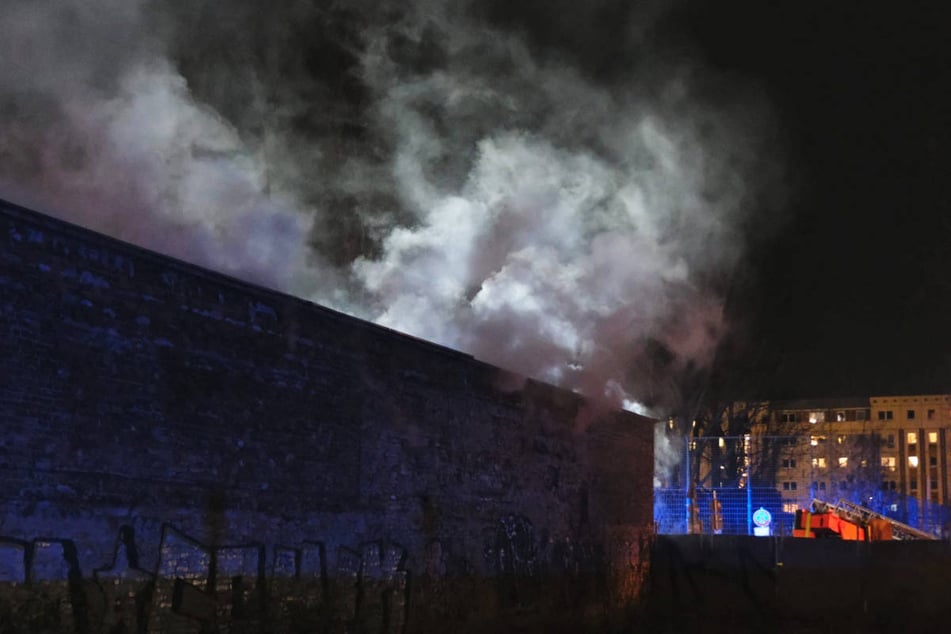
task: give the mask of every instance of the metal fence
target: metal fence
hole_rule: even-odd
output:
[[[792,535],[797,509],[809,510],[816,499],[832,503],[843,499],[941,538],[949,537],[951,509],[895,486],[897,476],[889,473],[875,443],[858,438],[823,443],[807,436],[742,437],[691,438],[681,442],[680,462],[668,473],[660,475],[663,484],[654,491],[654,518],[658,532],[669,534],[701,533],[756,534],[757,524],[768,517],[769,527],[759,529],[759,534]]]
[[[775,489],[762,487],[744,488],[721,488],[699,489],[691,496],[682,488],[657,488],[654,493],[654,515],[657,532],[667,534],[706,533],[737,534],[754,534],[754,516],[761,508],[769,512],[769,534],[791,534],[795,517],[793,512],[784,511],[782,499]]]
[[[654,518],[657,531],[663,534],[712,533],[729,534],[754,534],[756,512],[764,508],[770,516],[769,535],[792,535],[796,509],[810,509],[814,498],[803,497],[793,501],[783,497],[775,488],[753,487],[748,491],[744,488],[722,488],[697,489],[692,497],[682,488],[657,488],[654,492]],[[910,496],[894,494],[874,497],[872,501],[846,498],[826,498],[822,500],[831,503],[844,499],[866,507],[875,512],[941,538],[951,538],[951,511],[947,506],[929,502]]]

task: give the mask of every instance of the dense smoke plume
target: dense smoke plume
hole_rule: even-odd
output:
[[[691,60],[687,43],[675,27],[673,2],[521,3],[515,10],[503,2],[325,3],[304,0],[282,3],[116,0],[5,0],[0,15],[0,195],[124,239],[276,287],[426,339],[471,352],[481,359],[615,403],[639,401],[668,407],[677,396],[668,377],[708,362],[723,328],[723,294],[755,220],[765,211],[777,177],[766,112],[751,91]]]

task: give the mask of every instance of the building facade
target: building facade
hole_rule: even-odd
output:
[[[808,508],[814,498],[830,502],[845,499],[911,523],[945,531],[943,515],[949,504],[949,460],[948,437],[951,432],[951,394],[893,395],[851,399],[821,399],[774,402],[752,427],[750,462],[761,462],[760,486],[774,486],[781,496],[784,512],[791,513],[800,508]]]

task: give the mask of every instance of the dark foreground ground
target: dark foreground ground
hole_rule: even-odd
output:
[[[948,542],[904,542],[866,543],[803,539],[664,535],[653,538],[648,570],[630,571],[645,582],[637,605],[608,610],[610,593],[601,578],[506,576],[495,579],[458,577],[436,583],[421,578],[409,579],[417,604],[397,610],[392,584],[368,581],[358,588],[341,577],[315,587],[287,586],[279,579],[270,579],[265,594],[273,600],[269,608],[235,596],[227,601],[170,580],[154,580],[148,573],[126,568],[118,577],[72,578],[67,582],[35,580],[25,584],[0,584],[0,633],[119,632],[296,632],[479,633],[486,632],[537,633],[702,634],[765,632],[780,634],[941,633],[951,630],[951,546]],[[233,593],[236,584],[223,582],[223,593]],[[357,612],[338,609],[343,604],[360,606]],[[249,599],[257,595],[242,583]],[[130,591],[146,586],[152,589],[145,593]],[[0,574],[9,562],[0,558]],[[314,595],[315,601],[294,600]]]
[[[690,536],[658,536],[654,544],[649,588],[634,631],[658,633],[741,633],[748,632],[793,633],[866,633],[951,632],[951,543],[936,541],[862,543],[825,540],[694,535]]]

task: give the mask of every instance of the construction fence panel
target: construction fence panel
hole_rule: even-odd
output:
[[[654,516],[657,532],[664,534],[685,534],[692,533],[741,535],[752,534],[759,523],[768,535],[791,535],[795,514],[783,511],[783,501],[774,489],[754,487],[748,491],[744,488],[722,488],[697,490],[691,498],[683,488],[655,488],[654,505]]]

